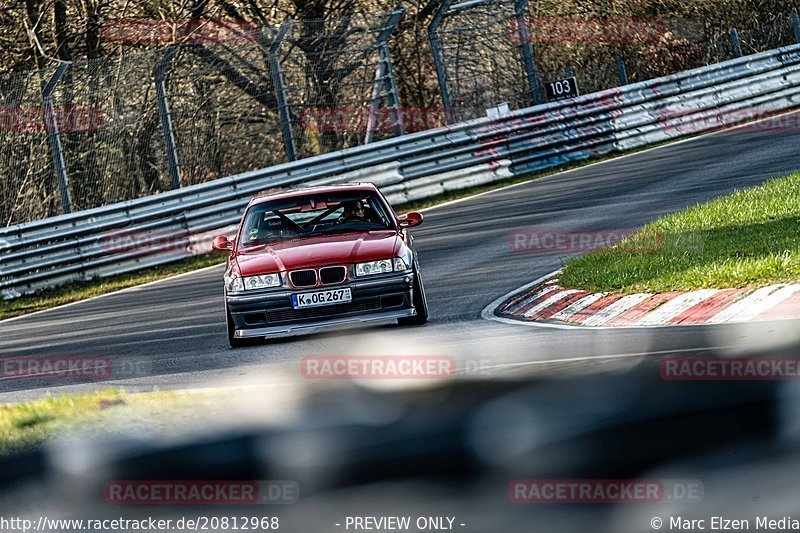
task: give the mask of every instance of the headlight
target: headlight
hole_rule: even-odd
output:
[[[408,269],[409,267],[406,263],[404,259],[400,257],[396,257],[398,258],[394,258],[393,262],[395,271],[403,271]]]
[[[224,283],[225,287],[228,292],[240,292],[244,291],[244,287],[243,282],[241,277],[235,276],[228,276],[227,273],[224,277]]]
[[[281,286],[280,274],[268,274],[266,275],[262,275],[247,277],[244,278],[244,286],[245,290],[253,290],[272,287]]]
[[[386,273],[394,271],[404,271],[410,269],[403,258],[397,257],[393,259],[387,259],[356,264],[355,267],[355,273],[357,277]]]
[[[393,271],[392,260],[390,259],[386,259],[382,260],[356,264],[355,269],[356,276],[364,276],[385,273]]]

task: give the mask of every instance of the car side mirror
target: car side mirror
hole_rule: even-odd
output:
[[[423,220],[422,214],[417,212],[410,212],[398,221],[400,228],[408,228],[416,226],[421,224]]]
[[[230,252],[233,248],[233,243],[225,235],[221,235],[214,238],[211,245],[213,250],[221,252]]]

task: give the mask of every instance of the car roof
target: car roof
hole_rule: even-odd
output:
[[[323,194],[347,191],[378,191],[373,183],[346,183],[331,185],[306,187],[276,191],[256,196],[249,203],[247,207],[272,200],[304,196],[310,194]]]

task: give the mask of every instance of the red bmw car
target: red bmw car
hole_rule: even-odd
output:
[[[276,334],[348,323],[395,319],[401,324],[420,325],[427,323],[428,313],[425,293],[412,238],[407,229],[420,224],[424,217],[415,211],[399,219],[378,190],[373,184],[347,184],[282,191],[257,197],[250,201],[233,242],[223,235],[215,238],[211,247],[230,254],[224,280],[228,340],[234,348]]]

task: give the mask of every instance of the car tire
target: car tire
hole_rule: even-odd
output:
[[[413,303],[417,313],[415,316],[403,317],[397,319],[399,325],[413,325],[418,326],[426,324],[428,320],[428,311],[427,300],[422,279],[416,266],[414,269],[414,280],[412,292]]]
[[[226,305],[226,324],[228,341],[231,348],[238,348],[256,345],[258,343],[258,339],[249,338],[245,339],[235,337],[235,328],[229,311]]]

